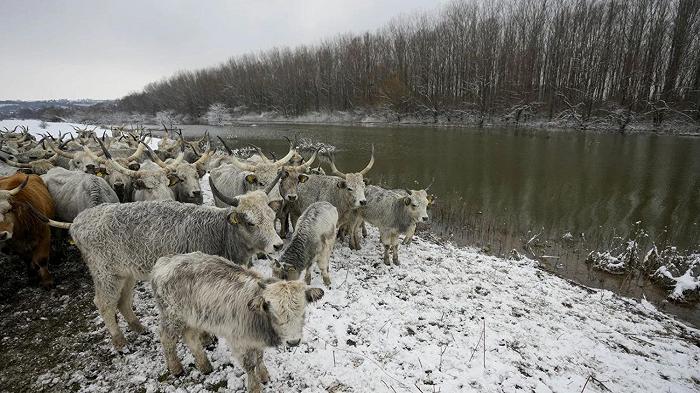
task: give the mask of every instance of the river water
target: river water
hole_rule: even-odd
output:
[[[641,229],[646,233],[638,238],[641,248],[673,245],[686,252],[699,249],[700,239],[700,138],[646,134],[623,135],[591,132],[485,128],[481,129],[417,126],[293,125],[267,125],[207,126],[182,126],[185,137],[199,136],[207,129],[212,136],[222,136],[236,148],[252,143],[283,157],[287,150],[286,136],[327,143],[337,147],[336,164],[342,172],[358,171],[367,164],[372,144],[376,152],[376,162],[368,177],[375,183],[394,188],[422,188],[435,179],[431,190],[437,197],[431,231],[456,243],[479,247],[493,254],[508,256],[516,252],[540,260],[544,268],[584,285],[609,289],[627,296],[646,297],[660,307],[696,325],[700,325],[699,305],[679,305],[664,301],[666,293],[643,279],[618,276],[596,271],[584,261],[591,250],[600,250],[626,239]]]

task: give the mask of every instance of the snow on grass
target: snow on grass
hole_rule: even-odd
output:
[[[662,277],[671,283],[669,286],[672,288],[669,298],[676,301],[681,301],[685,300],[686,295],[694,292],[696,293],[700,291],[700,254],[692,254],[687,257],[687,268],[683,274],[676,277],[673,274],[666,265],[659,267],[652,275]]]
[[[322,300],[308,309],[304,342],[294,350],[269,349],[264,356],[272,377],[265,392],[422,392],[500,391],[579,392],[589,377],[586,392],[692,392],[698,389],[700,352],[700,333],[658,312],[651,304],[621,298],[608,291],[584,288],[537,269],[530,260],[512,261],[486,256],[475,251],[421,238],[402,250],[402,265],[389,268],[382,264],[376,230],[372,229],[362,251],[352,251],[345,245],[336,245],[331,262],[333,284]],[[157,336],[158,316],[148,282],[138,285],[135,302],[138,314],[151,332],[145,336],[128,333],[129,353],[113,355],[112,363],[100,365],[97,377],[86,378],[81,371],[44,374],[36,384],[51,387],[57,380],[66,385],[78,383],[81,391],[102,392],[143,388],[148,392],[174,392],[243,391],[246,377],[221,340],[208,354],[216,371],[204,377],[194,368],[192,356],[181,342],[178,351],[189,374],[176,379],[168,375]],[[104,336],[103,345],[93,351],[112,351],[107,332],[95,312],[96,332]],[[256,261],[255,269],[269,275],[266,261]],[[314,272],[312,286],[322,286],[318,273]],[[480,343],[485,325],[486,352]]]

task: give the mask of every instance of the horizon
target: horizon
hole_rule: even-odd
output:
[[[0,101],[94,100],[103,101],[117,100],[129,94],[141,91],[148,84],[166,79],[180,72],[214,67],[238,56],[259,53],[269,49],[312,45],[342,34],[374,31],[400,15],[437,10],[446,0],[388,0],[380,2],[343,0],[335,2],[312,1],[274,2],[249,6],[240,2],[218,2],[203,4],[185,1],[166,5],[156,2],[138,2],[131,0],[114,4],[102,4],[81,0],[58,3],[25,2],[10,0],[3,7],[7,16],[6,31],[11,31],[6,40],[0,42],[0,51],[14,54],[0,59]],[[88,36],[84,34],[84,20],[93,21],[94,25]],[[133,9],[139,9],[140,13],[133,15]]]

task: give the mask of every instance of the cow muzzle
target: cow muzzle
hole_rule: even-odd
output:
[[[290,340],[286,341],[286,344],[290,347],[295,347],[299,345],[301,341],[301,339],[297,339],[295,340]]]
[[[6,231],[1,231],[0,234],[0,241],[4,241],[9,240],[12,238],[12,232]]]

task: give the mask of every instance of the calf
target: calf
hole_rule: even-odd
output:
[[[336,238],[336,227],[338,219],[338,210],[328,202],[317,202],[310,205],[302,214],[298,220],[290,243],[283,253],[279,262],[274,262],[273,269],[273,274],[280,279],[297,280],[302,270],[306,269],[305,282],[310,285],[312,264],[317,261],[325,285],[330,288],[331,282],[328,270],[330,258]]]
[[[29,274],[33,270],[37,272],[42,286],[49,289],[52,285],[53,280],[48,269],[51,233],[50,228],[42,223],[32,211],[34,210],[49,218],[54,217],[54,204],[46,186],[39,176],[17,173],[11,176],[0,178],[0,241],[5,242],[18,255],[27,262]]]
[[[266,347],[275,347],[285,343],[289,346],[297,346],[302,338],[307,302],[314,302],[322,298],[324,291],[317,288],[309,288],[300,281],[289,281],[265,280],[257,273],[237,265],[221,257],[196,252],[188,254],[163,257],[158,260],[153,270],[152,285],[157,304],[160,311],[160,335],[168,368],[172,375],[181,375],[184,369],[177,356],[176,345],[181,335],[194,357],[197,368],[204,373],[212,372],[212,367],[202,347],[200,336],[203,331],[225,338],[234,356],[247,373],[247,392],[261,392],[261,383],[266,383],[270,377],[263,360],[263,352]]]
[[[417,222],[425,222],[429,220],[427,209],[433,200],[432,196],[427,194],[427,188],[423,190],[389,190],[376,186],[368,186],[366,190],[367,200],[367,205],[360,209],[351,226],[351,233],[355,233],[355,238],[359,239],[358,233],[363,220],[377,227],[380,233],[380,240],[384,247],[384,263],[390,266],[389,255],[391,251],[393,264],[399,265],[398,249],[399,235],[405,235],[404,244],[408,244],[415,231]]]

